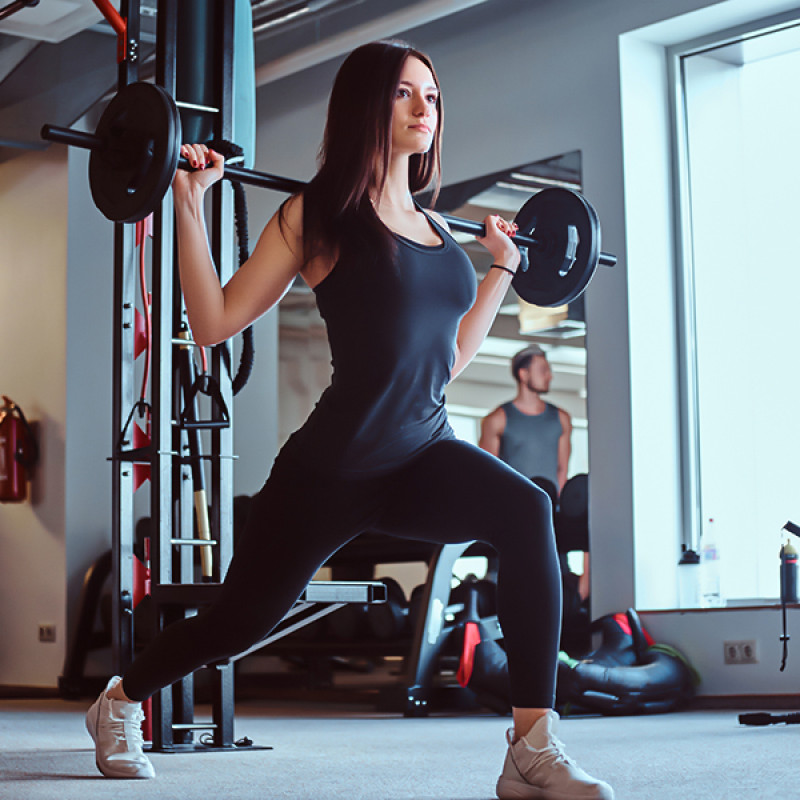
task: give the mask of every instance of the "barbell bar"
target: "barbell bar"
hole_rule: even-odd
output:
[[[94,134],[47,124],[40,129],[42,139],[90,150],[89,176],[93,199],[102,213],[112,221],[130,223],[142,220],[158,207],[172,182],[176,169],[192,170],[189,162],[180,156],[181,128],[179,112],[173,98],[160,85],[138,82],[123,87],[111,101],[102,115]],[[613,267],[617,257],[601,251],[599,219],[591,204],[577,192],[558,188],[539,191],[525,203],[515,219],[520,228],[513,239],[524,256],[511,285],[524,300],[539,306],[559,306],[572,301],[584,291],[599,264]],[[307,185],[301,181],[227,164],[224,168],[224,178],[257,187],[295,194]],[[485,224],[442,213],[450,229],[480,237],[485,235]]]

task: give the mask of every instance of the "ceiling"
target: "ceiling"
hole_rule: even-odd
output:
[[[116,34],[91,0],[49,0],[4,16],[14,4],[0,0],[0,162],[16,156],[19,149],[43,149],[46,145],[38,135],[43,120],[59,126],[70,126],[117,86]],[[252,0],[257,85],[268,83],[340,55],[369,40],[389,36],[491,0]],[[154,72],[154,48],[158,0],[140,0],[140,78],[147,79]],[[175,0],[193,7],[199,0]]]

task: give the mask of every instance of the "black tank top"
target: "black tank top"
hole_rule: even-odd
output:
[[[476,299],[476,276],[470,260],[449,233],[428,216],[430,224],[442,239],[441,245],[426,246],[395,234],[394,262],[340,262],[314,289],[319,310],[326,324],[333,365],[332,379],[304,426],[290,438],[291,451],[313,467],[348,477],[363,477],[397,468],[439,440],[456,438],[447,420],[444,391],[454,360],[456,336],[460,320]]]

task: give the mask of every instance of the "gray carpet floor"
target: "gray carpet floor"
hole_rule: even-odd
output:
[[[435,715],[422,719],[407,719],[354,705],[315,705],[253,700],[237,704],[236,735],[275,749],[216,753],[151,755],[158,776],[152,781],[113,781],[102,778],[95,768],[92,745],[82,719],[88,703],[40,700],[0,700],[0,796],[5,800],[100,800],[137,799],[225,800],[335,798],[382,800],[491,800],[505,751],[504,733],[510,718],[478,714]],[[759,728],[739,726],[736,711],[692,711],[631,718],[591,717],[562,719],[560,736],[579,765],[614,785],[618,800],[722,800],[800,798],[800,727],[781,725]]]

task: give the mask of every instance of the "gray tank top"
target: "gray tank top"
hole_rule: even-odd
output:
[[[541,477],[549,478],[558,488],[558,442],[563,432],[558,409],[548,402],[543,413],[536,415],[529,415],[519,411],[512,401],[501,406],[506,416],[506,423],[500,445],[499,456],[504,462],[528,478]]]

